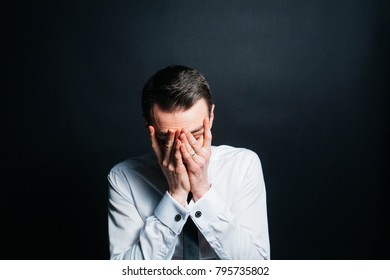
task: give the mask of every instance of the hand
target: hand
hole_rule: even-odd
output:
[[[190,190],[190,184],[189,179],[186,168],[183,162],[182,153],[181,155],[180,149],[182,142],[178,138],[180,132],[171,130],[168,131],[168,138],[164,146],[161,148],[155,135],[155,131],[153,126],[148,126],[153,150],[156,155],[159,164],[167,180],[169,189],[168,190],[169,194],[182,205],[186,205],[187,201],[187,197]]]
[[[195,202],[199,199],[210,189],[210,185],[208,181],[208,167],[211,154],[211,143],[212,137],[210,125],[210,121],[207,116],[204,120],[204,129],[203,142],[202,147],[199,143],[190,132],[186,129],[181,132],[180,138],[182,142],[180,149],[183,158],[187,166],[187,170],[192,194]]]

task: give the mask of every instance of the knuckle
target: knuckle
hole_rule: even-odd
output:
[[[180,173],[181,171],[179,167],[175,167],[174,169],[175,173]]]

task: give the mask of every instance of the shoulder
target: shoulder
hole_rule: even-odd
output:
[[[146,154],[141,156],[129,158],[114,165],[109,172],[108,177],[120,176],[124,176],[126,177],[137,174],[141,174],[147,171],[149,171],[154,169],[159,166],[154,155],[152,153]]]
[[[218,170],[227,169],[235,170],[236,169],[240,170],[257,169],[262,168],[260,159],[258,155],[253,151],[249,149],[245,148],[239,148],[226,145],[219,146],[213,146],[211,155],[210,164]]]
[[[253,151],[249,149],[240,147],[234,147],[227,145],[222,145],[218,146],[212,146],[212,158],[216,160],[227,160],[238,159],[255,160],[259,160],[259,156]]]

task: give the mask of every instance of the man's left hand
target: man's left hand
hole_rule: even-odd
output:
[[[212,136],[211,132],[210,121],[208,117],[206,117],[203,122],[204,128],[203,138],[203,142],[202,146],[187,129],[182,132],[180,136],[182,143],[180,149],[183,158],[187,166],[187,170],[189,178],[191,191],[193,196],[194,201],[196,201],[202,197],[210,188],[210,185],[208,181],[208,167],[211,154],[211,144]]]

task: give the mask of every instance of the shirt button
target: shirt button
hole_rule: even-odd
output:
[[[197,218],[200,218],[202,216],[202,212],[201,211],[197,211],[195,214],[196,219]]]
[[[176,222],[179,222],[181,219],[181,215],[179,214],[177,214],[174,219],[175,219]]]

